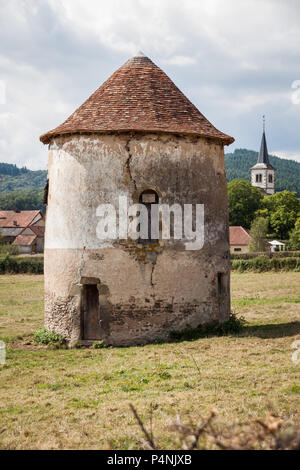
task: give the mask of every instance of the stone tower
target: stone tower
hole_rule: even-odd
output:
[[[230,271],[228,229],[227,191],[224,160],[224,146],[234,142],[233,138],[217,130],[150,59],[141,54],[128,61],[119,69],[80,107],[59,127],[41,136],[41,142],[49,145],[47,210],[45,252],[45,327],[65,336],[70,345],[80,342],[87,344],[99,339],[110,345],[142,344],[161,338],[167,338],[170,332],[213,320],[224,321],[230,314]],[[99,219],[99,208],[109,204],[116,208],[116,216],[120,216],[120,195],[130,205],[140,203],[149,208],[153,203],[167,205],[204,204],[204,244],[197,249],[187,249],[185,232],[181,238],[161,238],[161,224],[159,239],[128,239],[119,226],[118,239],[103,239],[98,237]]]
[[[260,188],[265,194],[270,195],[275,193],[275,173],[276,169],[270,164],[269,159],[267,146],[265,132],[265,122],[263,128],[263,132],[260,150],[258,160],[256,165],[251,168],[251,182],[252,186]]]

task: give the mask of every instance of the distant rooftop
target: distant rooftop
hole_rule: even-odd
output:
[[[246,229],[241,226],[231,226],[230,228],[229,226],[229,231],[230,245],[249,245],[251,240],[249,233]]]
[[[33,222],[40,213],[40,210],[24,211],[4,211],[0,210],[0,227],[4,228],[15,227],[21,227],[25,228]]]

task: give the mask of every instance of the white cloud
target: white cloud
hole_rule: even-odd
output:
[[[96,0],[85,2],[81,0],[49,0],[50,4],[56,13],[59,20],[75,34],[81,37],[90,35],[102,45],[111,49],[131,55],[135,54],[138,50],[145,50],[160,51],[165,54],[172,53],[183,42],[183,38],[179,31],[174,31],[170,20],[176,1],[144,0],[110,0],[109,2]]]
[[[39,141],[39,137],[52,121],[55,125],[56,118],[63,119],[68,111],[66,104],[62,98],[57,94],[55,77],[46,78],[42,72],[26,64],[16,63],[6,57],[0,57],[0,63],[1,75],[4,79],[6,86],[6,99],[5,104],[0,107],[0,149],[1,161],[16,163],[21,165],[25,165],[33,169],[38,169],[45,168],[46,164],[46,153],[42,151],[42,145]]]
[[[286,151],[286,150],[272,151],[272,150],[268,152],[272,155],[274,155],[284,159],[295,160],[299,162],[300,162],[300,152]]]
[[[0,39],[2,54],[0,58],[0,79],[6,86],[6,103],[0,106],[0,159],[37,168],[45,167],[46,149],[37,141],[40,134],[58,125],[128,57],[142,50],[169,74],[174,81],[199,109],[218,127],[236,138],[236,146],[254,148],[259,146],[262,113],[268,115],[268,138],[274,148],[285,149],[282,153],[300,155],[299,129],[300,123],[300,106],[293,105],[291,83],[299,78],[300,45],[300,0],[225,0],[134,0],[8,0],[0,0]]]
[[[192,57],[186,56],[176,55],[162,61],[164,64],[171,65],[179,66],[181,67],[193,65],[197,63],[196,59]]]

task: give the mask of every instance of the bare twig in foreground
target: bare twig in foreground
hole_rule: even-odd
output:
[[[152,450],[156,450],[156,447],[152,436],[150,436],[143,423],[136,410],[132,404],[130,403],[129,405],[145,437]]]

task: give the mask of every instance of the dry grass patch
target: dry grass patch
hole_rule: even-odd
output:
[[[17,274],[19,275],[0,275],[0,338],[8,341],[22,337],[31,336],[36,329],[43,323],[43,276],[41,275]]]

